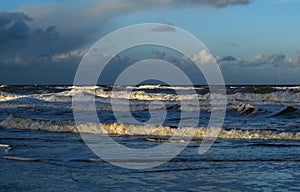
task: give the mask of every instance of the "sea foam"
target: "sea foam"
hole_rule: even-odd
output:
[[[20,117],[10,116],[0,122],[0,127],[5,128],[13,128],[22,129],[37,130],[55,132],[85,133],[105,135],[126,136],[159,136],[168,137],[172,136],[179,137],[187,137],[202,138],[206,136],[209,132],[214,132],[218,131],[218,128],[210,128],[200,127],[196,128],[188,127],[177,128],[173,128],[166,126],[159,126],[147,124],[143,125],[128,124],[122,123],[107,123],[97,124],[93,123],[81,124],[75,125],[75,123],[70,121],[53,121],[38,119],[32,119]],[[249,140],[253,139],[268,140],[300,140],[300,132],[283,132],[268,130],[246,130],[238,129],[224,130],[223,128],[217,138],[224,139],[242,139]]]

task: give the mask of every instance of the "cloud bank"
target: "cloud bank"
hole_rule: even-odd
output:
[[[300,52],[296,54],[297,55],[289,59],[285,54],[279,53],[275,53],[268,55],[258,54],[248,60],[243,59],[243,58],[230,55],[224,56],[216,56],[213,59],[207,51],[203,50],[196,54],[189,57],[199,62],[205,66],[210,63],[215,59],[219,65],[224,77],[226,84],[299,84],[300,78],[299,79],[300,69]],[[183,58],[175,58],[171,56],[164,52],[154,51],[152,55],[153,59],[160,59],[165,60],[178,66],[182,69],[189,74],[189,77],[196,77],[195,82],[203,81],[203,77],[199,77],[199,72],[193,65],[191,60],[186,56],[181,57]]]
[[[36,65],[43,65],[41,62],[45,63],[48,58],[51,62],[54,55],[64,54],[84,47],[88,47],[106,33],[101,31],[106,28],[106,23],[112,19],[130,13],[146,9],[167,8],[182,6],[224,8],[222,7],[250,4],[249,0],[150,0],[104,0],[106,1],[91,0],[83,1],[79,0],[75,2],[58,2],[50,4],[21,7],[18,12],[4,12],[0,13],[0,50],[1,54],[0,61],[0,69],[7,68],[12,69],[18,66],[23,66]],[[170,25],[166,25],[166,27],[154,30],[161,31],[170,31],[174,30]]]
[[[221,68],[226,81],[229,84],[299,84],[300,78],[299,79],[300,69],[300,53],[296,54],[296,56],[292,58],[288,58],[285,54],[278,53],[274,53],[269,55],[259,54],[255,56],[248,60],[242,59],[241,57],[229,56],[217,56],[216,59]]]
[[[59,2],[42,6],[28,6],[20,8],[18,12],[0,12],[0,84],[7,84],[11,83],[16,84],[32,83],[57,84],[72,83],[77,66],[89,46],[97,40],[103,35],[107,33],[107,23],[115,18],[138,11],[157,8],[165,9],[184,6],[187,7],[208,7],[218,9],[225,8],[229,6],[244,6],[250,4],[251,0],[138,0],[116,0],[104,1],[92,0],[84,1],[78,0],[76,3],[72,2],[65,3]],[[227,83],[239,84],[250,83],[277,83],[293,82],[299,80],[300,68],[300,52],[294,58],[288,58],[283,54],[274,54],[268,55],[258,54],[249,60],[245,60],[239,57],[233,56],[216,56],[217,61],[220,65],[225,77]],[[158,59],[163,59],[181,66],[187,69],[190,61],[185,58],[180,58],[157,51],[151,52],[151,57]],[[170,25],[165,25],[167,26],[152,30],[159,32],[173,32],[174,28]],[[128,60],[134,60],[134,58],[121,57],[114,61],[116,67],[120,63],[129,63]],[[212,58],[207,58],[205,52],[190,57],[205,61]],[[228,43],[227,46],[238,46],[238,43]],[[193,69],[189,69],[193,73]]]

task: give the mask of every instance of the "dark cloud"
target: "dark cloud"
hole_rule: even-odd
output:
[[[176,65],[179,66],[181,66],[183,62],[184,63],[186,64],[190,62],[190,61],[187,60],[186,62],[181,59],[183,58],[179,58],[177,54],[176,53],[167,54],[165,52],[161,51],[154,50],[156,51],[152,51],[151,58],[152,59],[163,60]],[[171,54],[175,54],[173,55]],[[176,57],[175,55],[176,54]]]
[[[250,60],[247,64],[247,65],[252,66],[257,66],[268,65],[279,66],[288,61],[284,60],[286,59],[286,56],[283,54],[274,54],[268,55],[258,54]]]
[[[10,23],[16,23],[11,29],[5,32],[14,39],[27,39],[29,40],[18,44],[30,44],[30,48],[23,54],[27,54],[31,50],[34,55],[56,54],[71,51],[92,43],[99,39],[106,22],[114,18],[130,13],[146,9],[168,8],[180,5],[186,5],[200,7],[206,6],[218,8],[233,5],[241,5],[249,3],[251,1],[243,0],[158,0],[142,0],[138,1],[134,0],[112,0],[100,1],[88,0],[83,2],[79,2],[75,5],[73,2],[57,3],[35,6],[28,6],[21,9],[24,12],[4,13],[0,14],[0,38],[3,33],[2,28]],[[171,24],[167,24],[152,30],[161,32],[166,31],[174,31],[174,28]],[[9,44],[5,46],[15,47],[16,45]],[[20,45],[15,48],[21,50]],[[8,39],[6,36],[2,39]],[[30,25],[27,24],[29,21]]]
[[[300,59],[300,54],[295,56],[296,57],[287,59],[286,55],[279,53],[280,54],[275,53],[268,55],[258,54],[252,58],[248,60],[242,59],[238,57],[231,56],[229,57],[236,58],[231,61],[227,60],[228,56],[224,57],[217,57],[217,61],[221,68],[225,79],[228,84],[276,84],[295,83],[299,83],[300,79],[298,74],[300,74],[300,63],[297,63],[297,59]]]
[[[27,38],[29,29],[25,22],[21,21],[19,21],[15,23],[7,30],[8,37],[6,38],[10,38],[23,39]]]
[[[239,45],[238,43],[225,43],[225,45],[231,47],[235,47]]]
[[[213,4],[216,7],[223,7],[237,5],[246,5],[251,3],[251,1],[249,0],[215,0]]]
[[[86,34],[85,38],[94,36],[100,30],[104,23],[114,18],[131,13],[147,9],[170,8],[186,6],[195,7],[204,7],[221,8],[229,6],[243,5],[250,4],[250,0],[138,0],[106,0],[102,1],[89,0],[77,2],[75,6],[73,2],[65,3],[56,3],[51,6],[25,7],[21,10],[31,15],[36,19],[33,25],[39,25],[43,24],[54,25],[62,32],[70,34],[74,36],[77,35],[82,38],[82,34]],[[170,31],[174,30],[171,24],[153,30],[160,31]],[[98,22],[98,26],[94,24]]]
[[[0,70],[1,74],[0,79],[0,84],[4,82],[18,82],[14,78],[19,78],[19,83],[30,80],[34,83],[43,82],[56,82],[52,78],[63,79],[63,73],[56,77],[57,71],[64,71],[65,76],[71,77],[85,52],[85,48],[88,47],[109,30],[106,25],[110,20],[126,14],[147,9],[168,8],[182,6],[222,8],[228,6],[243,5],[251,3],[247,0],[151,0],[142,0],[138,1],[134,0],[125,0],[93,1],[79,1],[74,4],[74,2],[57,3],[37,6],[30,6],[21,8],[22,12],[0,12]],[[152,53],[153,58],[162,58],[173,63],[177,63],[183,66],[182,59],[161,53]],[[158,32],[175,31],[173,25],[167,24],[153,30]],[[126,57],[121,59],[115,59],[114,63],[122,62],[127,63]],[[21,71],[26,71],[27,76],[17,75]],[[61,83],[72,83],[69,78]],[[37,80],[33,82],[35,76]],[[32,77],[29,77],[31,73]]]
[[[192,5],[197,5],[204,6],[202,5],[211,6],[217,8],[221,8],[229,6],[240,5],[246,5],[251,3],[251,1],[249,0],[174,0],[175,2],[183,4]]]
[[[237,59],[235,57],[231,56],[226,56],[222,58],[221,61],[234,61]]]
[[[21,12],[1,12],[0,15],[0,27],[5,27],[7,25],[11,24],[12,22],[25,21],[30,21],[34,20],[27,15]]]
[[[4,12],[0,13],[0,41],[2,42],[17,39],[23,39],[27,37],[28,36],[29,28],[26,23],[27,22],[32,21],[32,18],[31,18],[25,14],[20,12],[13,12],[9,13]]]
[[[8,45],[5,45],[7,49],[7,47],[13,47],[16,40],[29,40],[30,45],[25,44],[24,46],[34,46],[36,42],[33,41],[34,39],[40,37],[38,36],[43,36],[48,38],[53,37],[57,38],[59,36],[55,26],[49,26],[46,30],[40,29],[35,30],[33,33],[29,33],[35,29],[30,29],[28,25],[29,22],[33,21],[33,19],[24,13],[18,12],[12,12],[10,13],[0,13],[0,40],[3,42],[8,42]]]
[[[24,13],[18,12],[12,12],[10,13],[1,13],[0,16],[0,64],[0,70],[7,70],[11,71],[16,70],[26,70],[26,69],[46,67],[51,68],[53,63],[52,59],[55,55],[75,51],[79,45],[77,36],[69,35],[66,34],[62,37],[56,26],[50,25],[44,28],[36,28],[30,23],[34,20]]]
[[[166,55],[164,52],[157,51],[153,51],[152,54],[152,59],[164,59]]]
[[[267,55],[262,54],[258,54],[250,59],[248,60],[241,59],[240,57],[228,56],[220,56],[216,57],[217,62],[222,65],[233,65],[245,67],[261,67],[267,65],[274,67],[278,67],[282,66],[291,65],[293,59],[287,59],[286,56],[287,55],[274,53],[273,54]]]
[[[49,26],[47,29],[43,30],[44,29],[39,29],[35,30],[33,34],[33,38],[38,38],[40,40],[54,40],[59,39],[60,35],[61,34],[57,31],[55,26]]]

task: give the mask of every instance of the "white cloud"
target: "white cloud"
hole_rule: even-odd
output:
[[[215,61],[214,58],[211,53],[210,53],[206,50],[205,49],[199,52],[199,53],[192,56],[192,60],[199,62],[201,64],[207,64],[211,63]]]
[[[79,50],[73,50],[67,53],[57,54],[53,55],[52,58],[53,61],[58,62],[64,60],[68,60],[72,59],[81,58],[86,54],[87,50],[83,50],[77,49]]]
[[[288,59],[289,62],[296,66],[300,66],[300,52],[298,52],[298,54],[293,58]]]

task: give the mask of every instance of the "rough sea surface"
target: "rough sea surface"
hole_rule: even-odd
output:
[[[205,154],[198,154],[200,144],[206,132],[211,113],[210,92],[207,86],[189,87],[179,86],[171,87],[159,85],[145,85],[136,87],[122,86],[117,87],[103,86],[88,87],[60,86],[8,86],[2,85],[0,89],[0,191],[128,191],[288,191],[300,191],[300,86],[227,86],[227,107],[226,115],[222,129],[215,143]],[[94,154],[81,137],[78,130],[87,134],[96,135],[100,140],[107,133],[117,142],[125,146],[136,149],[145,149],[154,147],[163,143],[173,143],[177,146],[188,142],[187,138],[193,137],[185,149],[174,158],[156,167],[145,169],[126,169],[110,164]],[[82,123],[76,126],[73,115],[72,98],[77,94],[95,97],[96,109],[100,123]],[[187,126],[181,127],[179,123],[183,111],[189,119],[199,121],[197,126]],[[163,122],[151,121],[153,115],[164,113],[166,117]],[[194,112],[198,107],[191,101],[195,99],[199,100],[201,111],[200,115]],[[134,160],[134,163],[152,163],[147,159]],[[127,163],[128,159],[114,159],[118,163]],[[184,100],[188,105],[183,109],[179,100]],[[150,160],[153,162],[163,161],[160,157]],[[196,90],[196,94],[190,94],[191,89]],[[178,139],[168,139],[175,134]],[[125,101],[129,101],[129,106],[124,107]],[[121,118],[115,118],[116,111]]]

